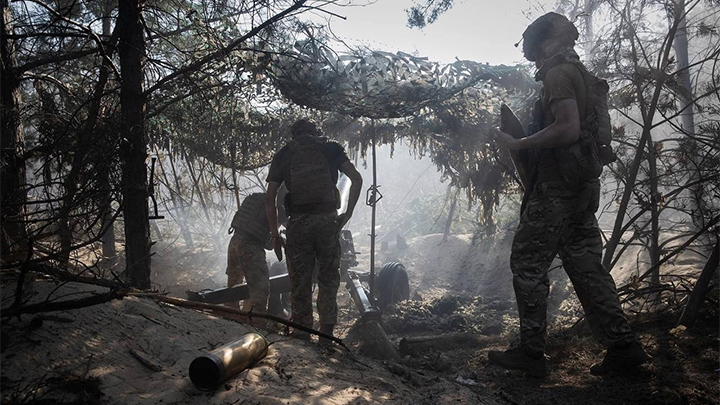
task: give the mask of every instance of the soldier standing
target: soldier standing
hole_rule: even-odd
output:
[[[608,349],[602,362],[591,367],[591,373],[601,375],[616,370],[636,367],[649,360],[628,324],[619,301],[613,279],[601,263],[602,243],[595,213],[598,208],[600,191],[599,177],[602,167],[594,141],[585,137],[600,125],[610,126],[606,106],[604,114],[609,122],[597,122],[599,116],[586,108],[594,94],[586,82],[594,77],[587,72],[573,49],[579,34],[574,25],[561,14],[548,13],[534,21],[523,34],[523,53],[527,60],[535,62],[538,69],[536,80],[543,82],[541,97],[536,105],[534,128],[539,131],[521,140],[498,130],[496,141],[501,147],[514,150],[533,149],[536,157],[532,184],[527,187],[520,222],[514,237],[510,262],[520,321],[520,346],[506,351],[490,351],[489,361],[505,368],[523,370],[529,375],[541,377],[548,373],[544,352],[546,335],[546,313],[549,290],[548,270],[551,262],[558,253],[574,287],[594,336]],[[575,154],[566,152],[586,143],[592,153],[575,161]],[[582,167],[573,168],[574,164],[584,164],[598,169],[584,172]]]
[[[340,256],[339,231],[350,218],[358,200],[362,185],[362,177],[348,158],[342,146],[321,136],[315,124],[307,119],[300,119],[291,126],[292,140],[275,154],[267,177],[268,185],[266,207],[274,248],[278,260],[282,260],[282,249],[285,244],[291,287],[292,321],[312,328],[313,319],[312,298],[313,269],[317,266],[318,299],[317,304],[321,332],[332,335],[337,319],[337,304],[336,297],[340,282]],[[277,190],[283,182],[289,191],[283,203],[289,218],[287,228],[287,243],[279,236],[277,220]],[[338,216],[337,210],[340,206],[340,197],[336,185],[340,170],[352,181],[347,210]],[[309,339],[309,335],[296,331],[296,335]],[[321,339],[320,344],[330,344],[327,340]]]

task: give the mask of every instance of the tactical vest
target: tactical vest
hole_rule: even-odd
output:
[[[337,209],[339,204],[339,194],[332,177],[330,164],[322,146],[328,141],[324,138],[312,138],[302,139],[298,141],[293,141],[288,145],[290,149],[288,169],[286,180],[288,191],[285,206],[287,212],[291,215],[299,213],[328,213]]]
[[[265,200],[266,193],[254,193],[246,197],[238,210],[235,214],[231,223],[231,227],[242,235],[252,239],[266,247],[271,241],[271,235],[267,224]]]

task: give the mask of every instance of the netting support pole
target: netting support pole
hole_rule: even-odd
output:
[[[376,206],[377,200],[376,196],[377,186],[377,174],[376,151],[375,123],[373,118],[371,124],[372,138],[371,136],[372,146],[372,157],[373,175],[372,192],[370,197],[371,209],[370,258],[370,277],[369,281],[370,299],[372,303],[374,299],[375,263],[375,250],[376,228]]]

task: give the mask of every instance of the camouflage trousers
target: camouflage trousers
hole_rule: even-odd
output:
[[[312,295],[313,271],[317,267],[317,281],[318,289],[317,308],[320,324],[337,324],[337,293],[340,283],[340,275],[339,271],[340,261],[339,227],[337,221],[337,214],[333,212],[328,214],[297,214],[290,217],[287,228],[287,238],[286,253],[291,285],[292,320],[304,326],[312,327],[313,323]]]
[[[548,270],[552,261],[558,253],[585,312],[586,318],[596,338],[606,346],[620,345],[634,341],[635,337],[627,322],[618,298],[615,284],[610,274],[601,264],[602,242],[595,214],[598,208],[600,189],[599,180],[571,188],[561,181],[544,182],[536,185],[532,191],[522,213],[519,225],[513,240],[511,259],[514,286],[520,319],[521,346],[529,354],[535,356],[544,353],[546,334],[547,301],[549,292]]]
[[[249,299],[243,301],[243,309],[248,310],[252,309],[258,312],[266,312],[269,294],[269,271],[267,263],[265,250],[259,242],[236,231],[233,235],[228,247],[227,268],[226,273],[228,277],[228,287],[243,283],[243,276],[247,282],[249,293]],[[236,302],[227,305],[234,307],[239,307],[238,303]]]

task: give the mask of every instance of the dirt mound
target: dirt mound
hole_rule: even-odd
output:
[[[195,357],[238,338],[253,328],[196,311],[158,303],[148,299],[130,297],[95,306],[43,315],[22,317],[21,321],[15,319],[3,325],[2,371],[2,402],[10,404],[234,404],[241,403],[264,404],[456,404],[497,404],[497,400],[479,395],[447,378],[413,379],[384,364],[339,351],[324,352],[315,344],[261,331],[271,343],[269,354],[258,364],[212,391],[202,391],[194,387],[188,377],[188,366]],[[69,283],[61,286],[52,297],[77,298],[99,292],[101,288]],[[48,281],[39,281],[35,283],[36,300],[44,299],[58,285]],[[4,297],[11,297],[13,285],[7,283],[3,292]]]
[[[424,301],[414,300],[403,301],[389,308],[384,315],[384,320],[388,333],[399,335],[418,334],[466,332],[484,335],[497,335],[509,330],[514,326],[502,323],[506,315],[514,309],[514,304],[507,301],[496,300],[485,304],[483,297],[475,297],[446,295],[439,298]]]
[[[512,275],[509,265],[512,239],[512,233],[503,233],[481,239],[469,235],[450,235],[446,241],[442,241],[443,234],[427,235],[409,240],[407,249],[400,249],[395,245],[391,245],[387,251],[378,253],[379,262],[384,263],[393,261],[402,263],[406,268],[409,278],[411,298],[428,302],[445,296],[459,297],[480,298],[490,306],[500,306],[516,314]],[[549,321],[552,323],[565,322],[576,319],[581,310],[568,277],[560,266],[560,261],[556,260],[552,265],[550,273],[551,289],[548,304]],[[366,258],[361,257],[359,268],[370,268]],[[482,318],[490,320],[495,313],[487,312]],[[499,315],[504,316],[508,312],[504,310]],[[415,318],[421,318],[419,312]]]

